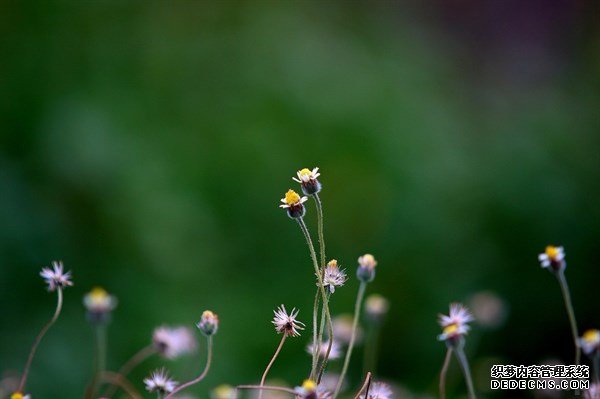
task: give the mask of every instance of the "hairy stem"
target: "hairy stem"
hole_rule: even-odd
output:
[[[476,397],[469,365],[463,349],[461,344],[455,349],[455,354],[458,360],[464,375],[468,391],[468,395],[469,399],[476,399]]]
[[[136,353],[126,362],[123,365],[116,374],[117,375],[124,378],[138,365],[152,355],[156,353],[156,351],[153,345],[148,345],[140,350]],[[105,392],[105,397],[110,399],[115,394],[118,389],[117,385],[111,383]]]
[[[578,341],[578,330],[574,310],[571,299],[570,291],[568,286],[567,281],[564,275],[564,270],[559,270],[556,274],[560,286],[569,320],[574,343],[576,352],[575,357],[575,361],[576,365],[580,365],[580,358],[581,354],[580,347]]]
[[[42,339],[49,329],[55,323],[59,316],[62,308],[63,298],[62,288],[58,287],[57,290],[57,305],[54,313],[51,319],[42,329],[39,333],[34,342],[29,354],[19,385],[17,392],[23,392],[24,390],[28,375],[34,355]]]
[[[330,312],[327,297],[323,283],[323,277],[318,264],[316,254],[313,243],[306,225],[302,218],[298,218],[297,220],[300,227],[304,235],[308,245],[310,253],[311,258],[313,262],[314,270],[318,280],[319,290],[321,293],[321,300],[322,300],[327,322],[328,332],[331,338],[333,335],[333,330]],[[325,363],[331,349],[331,341],[325,359]]]
[[[267,366],[261,378],[260,385],[261,386],[263,386],[266,379],[268,373],[274,362],[278,356],[282,348],[287,337],[287,333],[284,333],[280,342],[273,356]],[[259,393],[259,399],[263,398],[262,397],[262,389]]]
[[[363,391],[365,392],[364,398],[368,398],[368,394],[371,382],[371,378],[372,374],[369,372],[367,372],[364,383],[363,384],[357,393],[354,399],[359,399]]]
[[[451,347],[448,347],[440,374],[439,389],[440,399],[445,399],[446,395],[446,379],[447,373],[453,350]]]
[[[335,390],[333,396],[334,399],[336,398],[340,391],[346,374],[348,369],[349,364],[355,341],[356,336],[356,332],[362,303],[367,284],[366,282],[361,282],[359,288],[356,300],[354,312],[354,316],[353,320],[351,337],[345,357],[343,367]]]
[[[315,294],[313,312],[313,343],[312,364],[310,376],[309,378],[312,380],[314,379],[317,367],[318,361],[318,355],[320,351],[320,342],[318,342],[318,330],[317,326],[320,291],[318,287],[317,288]]]
[[[198,383],[203,380],[206,376],[210,368],[212,360],[213,342],[212,335],[207,335],[207,359],[205,367],[201,374],[196,378],[175,388],[172,392],[167,395],[164,399],[170,399],[177,393],[183,390],[188,387]]]

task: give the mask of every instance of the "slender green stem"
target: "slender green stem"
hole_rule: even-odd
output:
[[[369,328],[368,335],[365,347],[363,365],[364,370],[362,371],[365,372],[369,371],[376,376],[377,361],[378,347],[380,331],[380,326],[378,322],[373,321]]]
[[[51,319],[42,329],[39,333],[34,342],[30,351],[19,385],[17,392],[23,392],[24,390],[31,364],[36,351],[42,339],[49,329],[55,323],[59,316],[62,308],[63,298],[62,288],[58,286],[57,291],[57,305],[54,313]]]
[[[476,399],[476,397],[469,365],[463,349],[462,344],[459,344],[455,350],[455,354],[458,360],[464,375],[468,391],[468,395],[469,399]]]
[[[124,376],[110,372],[106,371],[101,374],[100,378],[102,382],[107,382],[112,385],[118,385],[127,395],[133,399],[142,399],[142,396],[138,393],[133,385]]]
[[[343,367],[335,390],[333,396],[334,399],[338,396],[348,369],[349,364],[355,341],[359,317],[364,295],[366,289],[367,283],[361,281],[356,299],[352,329],[351,337],[345,357]]]
[[[119,370],[116,375],[123,378],[127,376],[134,368],[145,360],[152,355],[156,353],[156,350],[153,345],[148,345],[137,352],[126,362],[123,365]],[[111,399],[119,388],[116,384],[110,384],[105,392],[104,397]]]
[[[95,395],[101,384],[101,377],[104,372],[106,368],[106,325],[102,324],[95,326],[96,346],[96,368],[90,393],[92,397]]]
[[[365,392],[364,397],[364,398],[368,398],[368,395],[371,382],[371,378],[372,374],[368,372],[367,371],[364,383],[356,394],[354,398],[355,399],[359,399],[363,391]]]
[[[447,350],[442,368],[440,374],[439,391],[440,395],[440,399],[445,399],[446,395],[446,379],[447,373],[453,350],[451,347],[448,347]]]
[[[208,335],[207,338],[207,359],[205,367],[201,374],[196,378],[181,385],[176,388],[163,399],[172,399],[174,395],[188,387],[198,383],[204,379],[208,373],[212,362],[213,342],[212,335]]]
[[[312,380],[314,379],[318,363],[318,356],[320,349],[320,343],[318,343],[318,330],[317,326],[318,314],[320,291],[318,287],[317,288],[315,294],[313,312],[313,343],[312,364],[310,376],[309,378]]]
[[[317,383],[320,383],[322,377],[326,368],[329,357],[333,343],[333,334],[331,330],[328,334],[328,345],[318,374]],[[318,357],[321,353],[322,349],[323,338],[325,327],[326,318],[325,313],[325,307],[323,304],[323,310],[322,310],[319,334],[319,346]],[[328,304],[331,296],[330,291],[327,294],[327,302]]]
[[[580,360],[581,352],[578,340],[579,335],[573,306],[572,304],[570,292],[566,279],[564,275],[564,270],[559,270],[561,271],[555,272],[560,285],[566,309],[569,319],[575,347],[576,354],[575,355],[575,361],[576,365],[580,365]]]
[[[333,338],[333,330],[330,312],[328,304],[327,295],[323,283],[323,277],[318,264],[316,254],[313,243],[308,230],[305,223],[301,217],[295,220],[297,220],[300,227],[304,235],[308,245],[310,253],[311,258],[313,262],[314,270],[318,280],[319,289],[321,293],[321,300],[322,300],[326,317],[329,336]],[[330,352],[332,339],[330,341],[330,345],[327,351]],[[326,360],[329,354],[327,353],[325,359]]]
[[[287,333],[284,333],[280,342],[273,356],[267,366],[261,378],[260,384],[261,388],[263,386],[266,379],[268,373],[274,362],[278,356],[284,344],[287,337]],[[262,391],[263,393],[262,389],[259,393],[259,399],[263,398],[262,397]]]

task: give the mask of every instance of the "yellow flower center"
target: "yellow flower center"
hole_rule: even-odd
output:
[[[100,287],[95,287],[90,291],[89,295],[90,299],[94,302],[100,302],[104,300],[108,297],[108,295],[107,291]]]
[[[330,267],[337,268],[338,266],[337,260],[333,259],[334,260],[329,261],[327,265],[328,266]]]
[[[302,388],[306,390],[313,391],[316,389],[317,385],[315,381],[309,379],[305,379],[302,385]]]
[[[443,331],[444,334],[449,335],[456,333],[458,330],[458,326],[455,324],[451,324],[444,328]]]
[[[215,314],[211,311],[207,310],[202,313],[202,318],[212,319],[215,318]]]
[[[221,399],[228,399],[233,397],[234,395],[233,389],[230,385],[224,384],[217,386],[213,391],[214,394],[216,398]]]
[[[285,197],[285,203],[289,206],[299,203],[300,199],[300,198],[299,194],[295,192],[296,191],[290,189],[286,192]]]
[[[312,174],[312,172],[307,168],[303,168],[298,172],[301,177],[310,177]]]
[[[558,255],[559,254],[559,250],[558,247],[552,246],[547,246],[545,250],[546,255],[551,259],[555,259]]]
[[[16,392],[12,394],[11,399],[23,399],[23,394],[19,392]]]
[[[583,335],[583,340],[587,343],[592,343],[599,342],[600,340],[600,332],[599,330],[591,329],[592,330],[587,330]]]

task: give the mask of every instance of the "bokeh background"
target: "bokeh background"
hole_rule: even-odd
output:
[[[297,168],[321,167],[328,256],[339,260],[353,277],[357,256],[370,251],[379,259],[378,277],[368,288],[389,298],[391,306],[380,341],[377,377],[400,384],[407,392],[396,398],[437,394],[437,377],[444,354],[435,317],[453,301],[468,302],[478,291],[492,292],[504,301],[508,317],[495,328],[475,325],[467,346],[482,397],[516,397],[516,393],[488,393],[489,363],[540,364],[552,358],[569,364],[573,355],[570,332],[558,285],[552,275],[539,267],[536,256],[549,242],[566,246],[568,270],[580,330],[600,325],[597,295],[600,179],[598,3],[581,1],[435,1],[421,2],[155,1],[1,2],[0,23],[0,373],[19,372],[34,336],[53,311],[55,296],[46,292],[38,270],[58,258],[74,273],[75,286],[67,290],[63,316],[42,343],[30,374],[29,391],[37,398],[80,398],[93,370],[93,333],[84,316],[81,296],[99,284],[120,298],[109,332],[109,367],[114,369],[149,341],[153,327],[163,323],[193,326],[204,309],[213,309],[221,318],[213,370],[205,382],[189,391],[202,399],[218,384],[257,382],[278,341],[271,324],[272,310],[281,303],[301,308],[300,319],[309,323],[314,289],[309,254],[298,227],[277,206]],[[295,386],[310,369],[306,335],[289,341],[270,374]],[[206,354],[202,343],[199,354],[173,363],[154,357],[130,376],[140,391],[144,375],[163,363],[182,381],[198,372]],[[333,296],[333,313],[351,312],[358,284],[353,278]],[[455,362],[449,375],[449,394],[461,397],[466,390]],[[361,382],[361,347],[352,359],[351,387]],[[315,233],[315,208],[310,204],[306,218]]]

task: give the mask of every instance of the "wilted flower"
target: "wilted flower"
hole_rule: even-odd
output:
[[[600,353],[600,330],[594,329],[590,329],[585,331],[582,337],[577,340],[583,352],[587,355],[592,356]]]
[[[335,293],[335,288],[343,286],[347,279],[347,274],[346,276],[345,270],[340,270],[337,263],[337,260],[333,259],[326,266],[324,275],[323,282],[324,287],[328,289],[331,293]]]
[[[562,270],[566,267],[565,255],[563,246],[552,246],[550,245],[546,247],[544,252],[538,255],[538,259],[540,262],[542,267],[545,268],[551,267],[554,272]]]
[[[201,319],[197,326],[200,331],[207,336],[210,336],[216,334],[219,325],[219,321],[218,316],[211,311],[207,310],[202,313]]]
[[[340,358],[342,354],[341,346],[335,341],[332,341],[331,347],[328,359],[332,360]],[[329,344],[329,341],[323,341],[320,346],[320,350],[318,356],[322,358],[325,358]],[[309,343],[306,348],[307,353],[312,355],[315,348],[314,342]]]
[[[312,171],[306,168],[302,169],[297,172],[297,178],[293,177],[292,179],[297,182],[301,184],[302,190],[305,195],[313,195],[317,193],[321,190],[321,183],[316,179],[321,175],[318,172],[319,168],[315,167]]]
[[[277,333],[283,333],[289,336],[300,336],[299,330],[304,330],[305,324],[295,319],[299,311],[299,310],[293,308],[289,316],[283,303],[278,309],[274,311],[275,316],[272,322],[275,326]]]
[[[88,317],[91,322],[100,322],[100,323],[108,321],[109,315],[115,308],[117,305],[117,299],[113,295],[109,295],[106,290],[100,287],[96,287],[84,296],[83,302],[88,312]]]
[[[377,262],[374,257],[370,254],[366,254],[358,258],[359,265],[357,269],[357,276],[360,281],[365,282],[370,282],[374,279],[375,275],[375,269],[377,265]]]
[[[321,388],[317,386],[316,382],[312,380],[308,379],[303,381],[302,385],[295,388],[296,395],[301,399],[328,399],[332,397],[331,392]]]
[[[461,304],[457,303],[450,304],[450,311],[448,316],[439,314],[439,323],[442,328],[443,326],[443,333],[437,337],[441,341],[453,341],[467,334],[470,328],[467,323],[474,320],[469,310]]]
[[[154,330],[152,342],[153,341],[153,348],[161,355],[169,359],[173,359],[181,355],[193,352],[196,348],[196,341],[191,330],[186,327],[179,327],[173,328],[165,326],[160,326]]]
[[[170,379],[166,370],[164,368],[153,371],[149,377],[144,379],[143,381],[146,387],[149,392],[154,392],[162,394],[170,393],[174,390],[178,383]]]
[[[337,316],[332,320],[333,328],[334,341],[339,342],[345,344],[349,343],[352,335],[352,329],[353,319],[352,315],[348,314],[344,314]],[[360,342],[363,336],[363,332],[360,326],[357,326],[355,340],[356,342]]]
[[[304,216],[305,212],[305,208],[303,203],[307,201],[308,197],[300,197],[300,195],[291,189],[286,192],[285,197],[281,201],[283,204],[279,207],[286,209],[290,218],[300,218]]]
[[[48,291],[54,291],[58,288],[62,288],[73,285],[72,281],[70,280],[71,276],[71,272],[63,272],[63,266],[62,262],[58,261],[52,261],[52,269],[48,268],[43,268],[39,275],[45,280],[48,285]]]
[[[584,392],[584,395],[585,399],[600,399],[600,384],[598,383],[592,383],[587,391]]]
[[[221,384],[212,390],[210,395],[211,399],[236,399],[237,397],[237,390],[231,386],[226,384]]]
[[[360,399],[390,399],[393,397],[393,393],[391,387],[387,384],[379,382],[375,382],[371,384],[367,397],[366,398],[364,394],[360,396]]]
[[[368,319],[372,321],[377,322],[381,321],[387,313],[389,309],[389,301],[382,296],[378,294],[371,294],[366,298],[365,303],[365,313]]]

